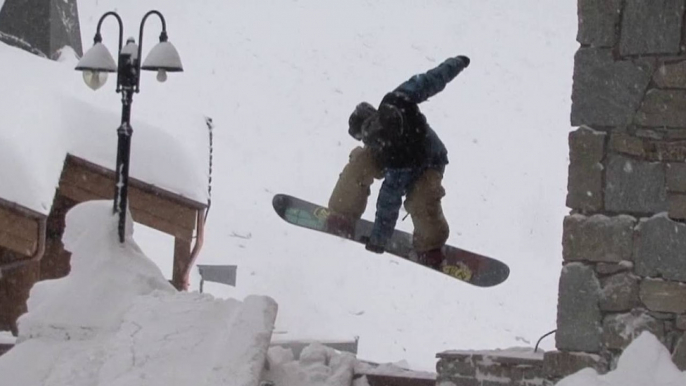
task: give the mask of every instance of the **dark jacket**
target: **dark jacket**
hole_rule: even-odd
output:
[[[384,248],[394,229],[402,202],[402,197],[406,195],[418,177],[428,168],[435,168],[442,173],[448,161],[446,148],[435,132],[430,128],[425,117],[419,109],[418,104],[437,94],[465,68],[466,64],[458,58],[450,58],[437,67],[424,74],[414,76],[391,92],[385,95],[377,113],[363,125],[361,136],[367,147],[371,148],[377,162],[384,170],[384,181],[380,190],[376,208],[375,221],[367,248],[377,251]]]
[[[418,168],[435,167],[441,169],[448,163],[447,151],[443,143],[429,125],[425,117],[421,112],[418,105],[443,90],[447,84],[459,74],[465,67],[464,62],[457,58],[449,58],[437,67],[423,74],[415,75],[392,91],[384,96],[379,107],[379,114],[371,120],[366,127],[365,144],[373,150],[376,160],[382,168]],[[393,119],[392,114],[390,118],[384,116],[395,111],[399,111],[401,119]]]

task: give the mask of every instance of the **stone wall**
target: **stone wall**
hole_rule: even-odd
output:
[[[494,351],[473,352],[465,351],[449,351],[438,354],[437,375],[436,386],[542,386],[553,385],[546,378],[543,353]]]
[[[578,0],[579,27],[577,39],[581,45],[575,57],[571,123],[578,128],[569,135],[570,157],[567,204],[572,213],[564,220],[563,247],[563,267],[559,285],[557,351],[546,355],[546,364],[556,378],[590,364],[602,371],[612,368],[619,353],[643,330],[651,331],[671,350],[674,360],[681,369],[686,369],[686,205],[686,48],[684,15],[686,0]]]
[[[82,53],[82,46],[77,4],[76,0],[5,0],[3,5],[0,5],[0,41],[44,57],[55,59],[59,50],[65,46],[70,46],[80,57]]]

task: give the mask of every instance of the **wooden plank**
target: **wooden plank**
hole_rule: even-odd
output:
[[[26,217],[26,216],[6,208],[0,207],[0,231],[19,238],[30,241],[36,239],[38,232],[38,220]]]
[[[181,227],[191,229],[195,229],[195,225],[196,211],[190,208],[180,206],[161,197],[156,197],[150,194],[134,188],[129,190],[129,199],[131,207],[150,213],[150,214],[176,224]]]
[[[37,246],[37,235],[32,241],[17,237],[4,232],[0,232],[0,246],[23,255],[28,256],[32,256],[36,250]]]
[[[195,225],[195,210],[189,207],[185,207],[158,194],[147,192],[129,184],[129,207],[133,210],[135,209],[148,212],[154,216],[190,229],[194,229]],[[115,182],[112,179],[81,167],[71,164],[66,164],[60,183],[60,188],[68,185],[75,186],[84,191],[90,192],[92,196],[98,199],[113,199]]]
[[[186,281],[185,274],[189,268],[191,255],[191,242],[176,238],[174,246],[174,259],[172,279],[172,284],[179,290],[186,290]]]
[[[133,210],[132,214],[134,221],[168,234],[186,241],[192,241],[193,235],[193,230],[179,226],[175,224],[154,216],[146,212]]]
[[[129,177],[129,184],[134,187],[143,191],[157,195],[159,195],[173,202],[185,207],[189,207],[198,210],[207,208],[207,203],[203,202],[199,202],[161,188],[155,186],[134,178]],[[111,170],[78,157],[69,154],[67,157],[66,163],[73,164],[90,170],[106,177],[114,181],[114,172]]]
[[[40,220],[46,218],[47,216],[43,214],[27,208],[19,205],[15,203],[4,199],[0,197],[0,206],[5,208],[16,212],[27,217]]]
[[[88,191],[82,189],[77,186],[71,185],[61,185],[59,190],[62,195],[77,202],[82,202],[94,200],[101,200],[107,198],[100,197],[96,195],[92,192]]]
[[[137,208],[130,207],[134,221],[186,241],[191,241],[193,236],[194,228],[187,228],[159,217]],[[80,202],[103,199],[98,197],[91,192],[72,185],[64,185],[60,187],[60,193],[75,201]]]

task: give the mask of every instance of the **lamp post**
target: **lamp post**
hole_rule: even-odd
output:
[[[128,195],[128,181],[131,139],[133,132],[130,122],[131,108],[134,93],[140,92],[140,70],[157,71],[157,81],[164,82],[167,78],[167,72],[179,72],[183,70],[179,54],[175,48],[168,40],[166,29],[166,22],[162,14],[155,9],[145,14],[140,24],[138,46],[133,38],[127,39],[126,44],[122,47],[123,25],[121,17],[115,12],[107,12],[99,20],[93,46],[79,61],[75,69],[83,72],[84,81],[91,89],[96,90],[103,86],[107,79],[107,74],[111,72],[117,72],[117,83],[116,92],[122,94],[122,113],[121,124],[117,130],[118,140],[115,174],[115,191],[113,212],[119,214],[118,234],[120,242],[124,243],[125,235],[126,212]],[[158,16],[162,24],[162,31],[159,38],[159,43],[155,45],[141,66],[141,59],[143,37],[145,22],[151,14]],[[101,28],[103,21],[109,16],[114,16],[118,22],[119,28],[118,65],[106,48],[102,43]]]

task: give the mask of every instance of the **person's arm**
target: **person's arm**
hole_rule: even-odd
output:
[[[418,104],[423,102],[442,91],[448,83],[454,79],[461,71],[469,65],[470,61],[466,56],[459,56],[445,60],[442,64],[422,74],[415,75],[395,89],[394,92],[398,92],[407,96],[411,102]]]

